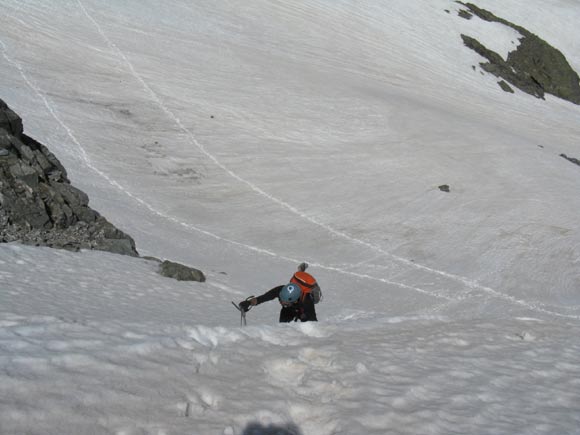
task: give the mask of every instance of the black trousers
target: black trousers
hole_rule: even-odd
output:
[[[314,312],[312,318],[308,318],[302,309],[293,307],[283,307],[280,312],[279,323],[288,323],[293,321],[297,321],[299,320],[303,322],[306,321],[317,321],[316,315]]]
[[[288,323],[298,319],[299,315],[300,315],[299,311],[292,307],[283,307],[280,312],[279,322],[282,323]]]

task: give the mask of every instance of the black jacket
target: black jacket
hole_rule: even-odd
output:
[[[303,301],[299,300],[294,304],[288,307],[282,307],[279,320],[281,323],[299,320],[303,322],[308,321],[317,321],[315,306],[313,301],[310,295],[307,295]],[[284,285],[280,285],[257,297],[257,304],[277,299]]]

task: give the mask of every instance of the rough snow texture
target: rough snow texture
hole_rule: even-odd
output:
[[[459,18],[455,1],[400,1],[356,3],[330,0],[215,2],[176,1],[161,7],[154,1],[3,0],[0,18],[0,72],[4,98],[25,120],[32,136],[46,143],[67,168],[71,181],[88,193],[94,206],[135,239],[142,253],[196,265],[208,277],[205,283],[178,282],[158,276],[156,262],[95,252],[73,253],[13,245],[0,246],[1,333],[0,433],[222,434],[226,435],[287,434],[577,434],[579,425],[578,344],[580,312],[579,171],[559,155],[580,156],[579,108],[548,95],[543,102],[521,92],[507,94],[498,87],[496,78],[471,68],[483,59],[464,47],[460,36],[479,21]],[[485,0],[479,6],[526,27],[560,49],[575,70],[580,69],[578,38],[579,7],[571,2]],[[279,308],[275,301],[252,309],[244,330],[231,303],[286,282],[300,261],[308,261],[326,297],[317,307],[319,324],[275,325]],[[500,53],[511,35],[490,33],[482,41]]]
[[[0,247],[1,277],[14,283],[4,293],[7,301],[0,316],[0,396],[4,405],[0,408],[0,433],[185,433],[206,434],[239,433],[257,423],[263,428],[279,427],[293,422],[303,434],[472,433],[573,434],[580,425],[580,366],[576,363],[580,352],[578,323],[538,317],[519,317],[471,320],[429,315],[390,317],[370,311],[327,316],[324,322],[274,326],[256,325],[240,329],[236,324],[236,312],[224,301],[203,294],[203,284],[177,286],[155,274],[154,263],[96,252],[77,254],[53,250],[50,264],[45,250],[6,245]],[[22,278],[19,270],[35,262],[38,278]],[[133,282],[125,285],[122,275],[130,276]]]

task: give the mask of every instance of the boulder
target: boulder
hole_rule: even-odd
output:
[[[503,91],[509,93],[514,93],[514,90],[510,87],[508,83],[503,80],[502,80],[498,82],[498,84]]]
[[[166,260],[160,264],[159,273],[163,276],[175,279],[179,281],[190,281],[205,282],[206,278],[202,272],[196,269]]]
[[[580,166],[580,160],[576,158],[567,156],[567,155],[562,153],[560,156],[572,163],[576,165]]]

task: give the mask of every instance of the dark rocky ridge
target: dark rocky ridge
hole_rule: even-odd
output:
[[[65,169],[55,156],[43,145],[25,134],[21,118],[0,99],[0,242],[18,242],[31,245],[66,249],[76,251],[83,249],[101,250],[124,255],[139,256],[133,239],[115,227],[96,211],[89,207],[89,198],[85,193],[71,185]],[[206,278],[202,272],[194,268],[175,263],[154,258],[146,258],[159,264],[158,273],[163,276],[179,280],[204,282]]]
[[[516,50],[509,53],[506,61],[498,54],[488,49],[474,38],[465,35],[461,35],[465,45],[487,59],[488,63],[480,63],[481,68],[503,79],[519,89],[531,95],[543,99],[545,94],[550,94],[576,104],[580,104],[580,80],[577,73],[573,70],[562,53],[534,34],[522,27],[514,24],[470,3],[457,2],[469,9],[460,11],[460,16],[468,18],[473,14],[486,21],[501,23],[514,29],[521,34],[520,43]],[[501,87],[507,92],[511,92],[505,84]]]
[[[26,244],[73,250],[86,249],[93,249],[134,256],[138,256],[133,239],[115,227],[96,211],[89,207],[88,195],[71,185],[65,169],[54,155],[45,146],[23,133],[22,119],[6,105],[4,101],[0,100],[0,242],[9,242],[16,241]]]

